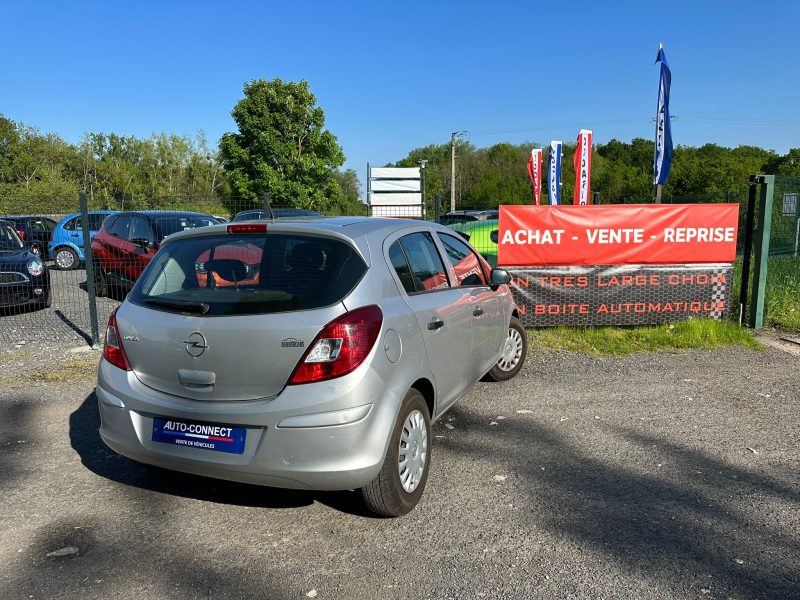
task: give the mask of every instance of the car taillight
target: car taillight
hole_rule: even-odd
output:
[[[21,239],[25,239],[25,232],[22,230],[17,230],[17,232],[19,236]]]
[[[380,332],[382,323],[382,311],[378,306],[372,305],[354,310],[339,317],[325,326],[306,352],[291,377],[290,384],[294,385],[321,381],[342,376],[351,372],[361,365],[370,352]]]
[[[104,358],[113,365],[129,372],[131,368],[124,351],[116,319],[116,309],[109,318],[103,353]]]

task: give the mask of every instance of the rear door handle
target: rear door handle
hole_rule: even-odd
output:
[[[473,310],[473,315],[477,317],[478,316],[482,315],[484,313],[483,309],[482,309],[478,307]]]
[[[431,331],[437,330],[444,326],[444,321],[436,319],[430,321],[427,326],[429,330],[433,330]]]

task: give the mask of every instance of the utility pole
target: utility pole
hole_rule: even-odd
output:
[[[423,219],[425,216],[426,207],[425,200],[425,167],[428,161],[427,159],[422,159],[417,162],[420,166],[421,174],[421,193],[423,212]]]
[[[455,211],[455,145],[456,137],[459,132],[452,132],[451,135],[451,195],[450,210],[451,212]]]
[[[455,149],[456,137],[468,133],[465,131],[456,131],[451,133],[451,204],[451,212],[455,211],[456,202],[455,201]]]

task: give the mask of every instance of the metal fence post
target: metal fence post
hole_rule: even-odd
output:
[[[434,214],[435,222],[438,223],[440,222],[441,210],[441,198],[439,193],[436,193],[434,197]]]
[[[760,177],[752,174],[749,179],[749,190],[745,226],[743,248],[742,277],[741,285],[740,289],[739,324],[743,326],[746,320],[747,300],[749,288],[749,280],[755,210],[757,187],[761,181]]]
[[[79,197],[79,201],[81,217],[85,263],[85,270],[87,281],[87,290],[89,302],[89,313],[91,332],[91,337],[92,349],[100,350],[99,329],[94,274],[93,256],[91,248],[90,225],[88,215],[88,206],[87,197],[85,192],[80,192]]]
[[[270,196],[269,192],[264,192],[262,196],[264,216],[264,218],[274,219],[274,215],[270,203]]]
[[[766,286],[767,266],[769,255],[775,176],[771,175],[762,176],[762,182],[758,210],[758,228],[756,232],[755,247],[755,260],[753,280],[753,287],[750,317],[750,326],[754,329],[763,328],[765,290]]]

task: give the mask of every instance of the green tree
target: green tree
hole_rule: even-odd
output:
[[[361,202],[360,193],[361,186],[356,171],[352,169],[348,169],[343,171],[334,171],[333,174],[341,193],[341,197],[337,207],[332,212],[338,212],[341,214],[349,214],[356,215],[365,213],[365,205]]]
[[[228,175],[233,194],[249,202],[250,206],[259,206],[262,193],[269,192],[273,205],[315,209],[323,212],[341,203],[341,193],[333,171],[344,163],[344,153],[331,132],[324,129],[324,112],[316,103],[316,98],[310,90],[308,82],[285,82],[280,79],[266,81],[258,79],[244,85],[244,98],[236,104],[231,114],[238,127],[238,133],[225,133],[220,140],[219,153],[222,165]]]

